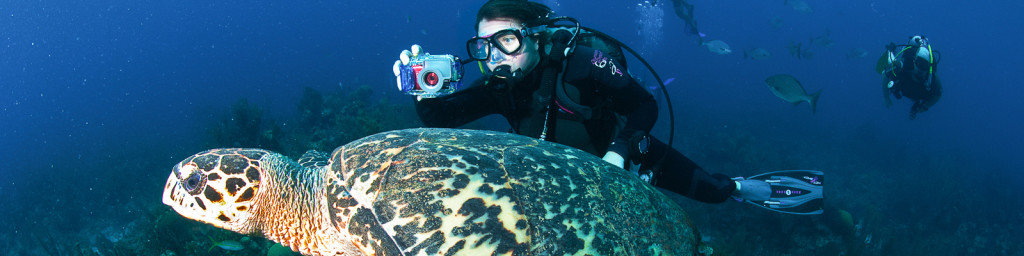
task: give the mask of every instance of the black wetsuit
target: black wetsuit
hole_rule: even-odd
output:
[[[592,110],[588,117],[569,106],[570,102],[552,101],[550,115],[540,98],[551,97],[551,93],[539,93],[544,60],[532,71],[510,88],[504,80],[488,76],[473,82],[469,87],[447,96],[417,101],[416,108],[423,123],[430,127],[457,127],[491,114],[503,115],[517,134],[539,138],[547,120],[547,140],[578,148],[600,157],[608,151],[613,142],[612,150],[627,158],[631,154],[623,148],[638,136],[646,135],[654,125],[658,115],[657,103],[650,93],[629,76],[621,65],[601,52],[587,47],[578,46],[565,62],[567,66],[563,79],[569,86],[564,86],[575,103],[588,107]],[[724,202],[735,189],[735,183],[727,176],[720,174],[710,175],[678,151],[651,137],[649,150],[641,164],[641,169],[649,169],[655,166],[659,156],[667,153],[660,170],[655,170],[657,186],[703,202]]]
[[[703,41],[703,37],[699,31],[696,22],[693,17],[694,6],[690,4],[684,0],[673,0],[674,10],[678,17],[680,17],[685,23],[684,29],[687,33],[700,36]]]
[[[900,63],[884,73],[883,80],[883,92],[887,106],[891,105],[890,94],[899,99],[906,97],[914,101],[910,113],[910,119],[916,118],[916,114],[922,112],[926,111],[938,101],[942,94],[942,87],[937,75],[936,75],[939,53],[934,51],[935,60],[931,64],[926,60],[918,58],[916,54],[920,47],[913,46],[901,51],[896,58]],[[893,87],[889,88],[888,83],[893,80]],[[889,50],[895,50],[892,44]],[[929,64],[932,68],[929,74]]]

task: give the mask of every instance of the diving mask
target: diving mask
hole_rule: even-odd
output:
[[[515,54],[521,51],[523,47],[524,34],[532,34],[544,26],[526,29],[511,28],[498,31],[490,35],[482,37],[474,37],[467,41],[467,49],[470,59],[482,61],[489,59],[491,54],[491,48],[496,48],[501,52],[507,55]]]
[[[928,39],[925,37],[918,35],[916,35],[911,37],[911,42],[910,44],[915,46],[924,47],[928,46]]]

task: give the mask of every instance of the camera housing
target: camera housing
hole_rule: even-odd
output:
[[[428,98],[432,98],[445,95],[452,93],[462,86],[462,66],[458,57],[451,55],[431,55],[425,53],[414,57],[410,60],[408,65],[399,65],[400,72],[398,82],[398,89],[406,94]]]

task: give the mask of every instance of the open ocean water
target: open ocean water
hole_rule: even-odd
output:
[[[731,54],[719,55],[700,45],[696,36],[687,34],[670,1],[540,1],[641,51],[663,79],[674,78],[667,88],[675,114],[675,127],[670,127],[664,103],[654,134],[664,140],[674,128],[674,146],[711,172],[745,177],[770,170],[813,169],[826,172],[826,214],[815,216],[785,215],[734,202],[707,205],[676,196],[716,255],[1024,255],[1024,199],[1018,195],[1024,179],[1024,112],[1024,88],[1019,80],[1023,20],[1017,14],[1024,2],[1008,1],[736,1],[693,0],[695,20],[707,39],[729,43]],[[206,148],[254,145],[300,153],[306,145],[329,149],[370,132],[417,125],[410,98],[396,91],[391,67],[400,52],[416,42],[432,53],[465,55],[465,40],[474,35],[473,24],[481,1],[128,1],[6,0],[0,3],[0,255],[266,255],[271,243],[259,238],[244,238],[178,217],[159,201],[163,185],[173,164]],[[899,44],[916,34],[925,35],[942,57],[937,71],[945,88],[940,102],[913,120],[907,119],[911,103],[905,98],[886,109],[874,63],[890,41]],[[310,89],[337,101],[353,103],[337,115],[358,116],[337,131],[323,131],[307,137],[287,136],[302,127]],[[806,103],[794,106],[774,97],[763,79],[781,73],[794,75],[809,92],[823,91],[815,114]],[[236,252],[212,247],[213,241],[236,240],[246,248]],[[763,47],[771,56],[758,60],[742,58],[744,51]],[[631,61],[630,72],[653,86],[646,69]],[[486,119],[472,128],[505,129],[500,119]],[[474,63],[466,67],[467,80],[480,76]],[[791,45],[800,45],[805,58],[790,55]],[[248,136],[243,145],[236,136]]]

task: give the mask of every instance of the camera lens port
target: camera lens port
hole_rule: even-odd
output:
[[[439,80],[437,73],[432,72],[425,74],[424,81],[427,85],[433,86],[438,84]]]

